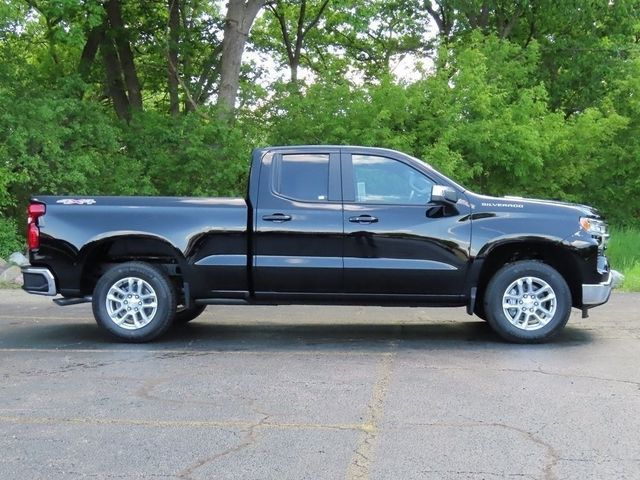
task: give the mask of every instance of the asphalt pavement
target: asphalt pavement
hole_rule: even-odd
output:
[[[58,308],[47,298],[31,296],[17,290],[0,290],[0,479],[159,479],[391,479],[640,479],[640,294],[614,293],[610,303],[592,311],[588,320],[575,311],[565,331],[550,344],[528,346],[507,344],[498,339],[485,323],[459,309],[328,307],[209,307],[201,317],[185,327],[176,327],[158,341],[142,345],[119,344],[108,337],[94,324],[89,304]]]

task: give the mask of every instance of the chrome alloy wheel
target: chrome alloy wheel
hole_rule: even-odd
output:
[[[549,284],[540,278],[527,276],[517,279],[508,286],[503,296],[503,312],[511,324],[520,329],[529,331],[540,329],[550,322],[556,313],[557,303],[555,292]]]
[[[111,320],[119,327],[129,330],[136,330],[144,327],[150,323],[156,314],[158,307],[157,296],[155,291],[148,282],[142,279],[134,277],[127,277],[119,280],[111,286],[107,294],[106,301],[107,312]]]

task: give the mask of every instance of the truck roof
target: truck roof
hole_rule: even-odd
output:
[[[342,145],[320,144],[315,145],[282,145],[262,147],[256,148],[255,151],[263,152],[270,151],[295,150],[314,150],[319,148],[335,150],[341,149],[354,150],[382,153],[392,153],[396,154],[401,153],[396,150],[386,148],[354,145]]]

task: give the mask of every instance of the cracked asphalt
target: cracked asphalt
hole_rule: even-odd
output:
[[[203,316],[187,326],[175,328],[159,341],[142,345],[117,344],[95,326],[89,305],[57,307],[48,299],[13,290],[1,290],[0,301],[0,479],[154,479],[424,479],[639,479],[640,467],[640,294],[614,293],[610,303],[593,311],[584,321],[575,310],[566,330],[551,344],[528,346],[505,344],[482,322],[465,314],[463,309],[418,309],[342,307],[209,307]]]

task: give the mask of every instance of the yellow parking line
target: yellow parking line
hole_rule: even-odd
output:
[[[89,315],[85,317],[66,317],[44,316],[12,316],[0,315],[0,320],[40,320],[47,321],[52,320],[57,321],[80,320],[89,320],[89,319],[93,321],[93,318]]]
[[[78,425],[101,426],[107,425],[120,426],[136,426],[162,428],[219,428],[239,429],[258,428],[282,430],[291,429],[301,429],[344,430],[367,431],[370,427],[364,424],[346,424],[339,423],[333,424],[311,423],[287,423],[267,422],[225,421],[179,420],[154,420],[118,418],[84,418],[80,417],[74,418],[36,417],[0,416],[0,423],[9,423],[23,425]]]
[[[344,356],[377,356],[386,354],[382,351],[364,351],[330,350],[317,351],[311,350],[218,350],[204,349],[200,350],[181,350],[177,349],[165,350],[153,350],[141,348],[139,349],[121,349],[117,348],[109,349],[104,349],[52,348],[29,348],[0,348],[0,353],[68,353],[142,353],[157,354],[196,355],[221,354],[240,355],[244,354],[249,355],[277,355],[333,356],[337,355]]]
[[[358,441],[346,473],[346,480],[369,480],[371,473],[371,469],[373,464],[380,424],[384,415],[384,406],[391,378],[394,360],[397,353],[397,340],[391,343],[391,350],[384,353],[378,368],[378,373],[373,387],[370,401],[367,408],[366,421],[361,430]]]

